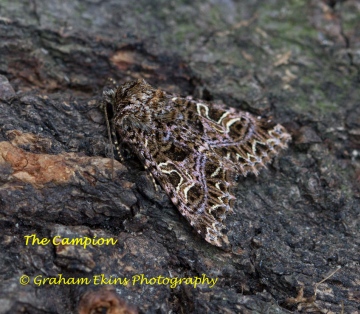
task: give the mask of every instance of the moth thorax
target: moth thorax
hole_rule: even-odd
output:
[[[152,120],[150,111],[149,107],[141,103],[135,104],[131,103],[126,106],[119,112],[117,124],[122,127],[128,129],[141,129],[146,130],[150,128]]]

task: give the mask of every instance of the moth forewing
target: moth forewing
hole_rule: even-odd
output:
[[[187,98],[182,98],[153,88],[143,80],[139,80],[125,83],[119,87],[113,97],[114,116],[113,121],[119,140],[127,144],[166,192],[180,212],[207,242],[220,247],[225,247],[230,243],[223,231],[225,227],[223,221],[228,213],[232,212],[232,207],[235,197],[229,192],[235,181],[232,178],[236,175],[256,174],[282,149],[286,147],[291,137],[281,125],[269,125],[246,112]]]

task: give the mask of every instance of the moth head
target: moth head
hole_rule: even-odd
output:
[[[151,111],[149,106],[149,102],[153,97],[156,90],[154,89],[142,79],[139,79],[135,81],[127,82],[119,87],[116,91],[113,102],[115,117],[115,124],[125,129],[134,128],[138,128],[146,130],[150,129],[151,121]]]

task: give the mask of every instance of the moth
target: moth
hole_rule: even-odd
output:
[[[126,144],[165,191],[179,211],[203,238],[211,244],[220,247],[226,247],[229,243],[223,222],[227,214],[231,213],[235,198],[229,190],[235,185],[235,178],[239,175],[245,176],[249,173],[257,174],[281,149],[286,148],[291,137],[282,125],[272,125],[246,112],[189,98],[182,98],[152,87],[141,78],[124,84],[117,88],[104,91],[104,102],[113,105],[113,116],[112,123],[120,143]]]

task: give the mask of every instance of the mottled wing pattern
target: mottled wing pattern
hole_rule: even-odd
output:
[[[154,89],[143,80],[139,80],[121,85],[114,96],[115,126],[121,141],[127,142],[131,148],[168,194],[181,213],[200,234],[210,243],[217,246],[228,246],[228,240],[222,229],[226,229],[222,222],[231,209],[234,197],[229,191],[234,182],[234,175],[245,175],[250,172],[257,174],[260,169],[290,140],[290,136],[281,125],[269,126],[248,113],[179,97]]]
[[[244,111],[237,111],[233,108],[224,109],[221,105],[209,105],[205,103],[192,101],[189,110],[198,115],[202,123],[204,129],[202,138],[204,142],[207,142],[213,152],[217,155],[219,159],[225,159],[231,164],[231,168],[239,174],[246,176],[249,172],[258,175],[259,170],[263,167],[282,149],[286,148],[287,144],[291,137],[281,125],[272,125],[263,121]]]
[[[210,243],[219,246],[225,246],[228,242],[227,237],[220,231],[226,227],[222,223],[227,213],[231,211],[231,204],[234,197],[229,193],[229,189],[231,182],[227,168],[227,163],[217,159],[217,155],[210,151],[208,149],[200,139],[193,138],[192,147],[187,147],[182,144],[182,137],[188,135],[184,129],[181,136],[178,140],[175,135],[171,135],[164,142],[160,139],[150,146],[150,152],[157,152],[152,154],[149,160],[148,168],[164,189],[168,194],[181,213],[198,232]],[[181,127],[177,127],[173,130],[179,134]],[[151,160],[155,160],[154,164]]]

